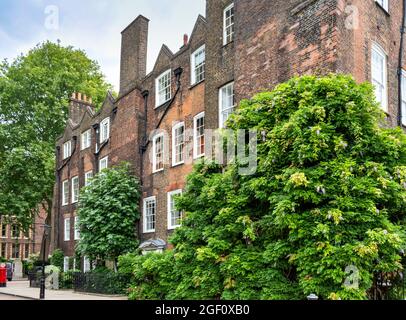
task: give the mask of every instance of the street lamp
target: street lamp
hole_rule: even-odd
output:
[[[43,244],[43,249],[42,268],[42,274],[40,282],[40,298],[41,300],[45,299],[45,260],[46,246],[47,238],[49,234],[49,231],[51,227],[48,225],[44,224],[43,227],[44,227]]]

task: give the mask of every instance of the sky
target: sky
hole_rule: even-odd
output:
[[[114,85],[116,92],[119,88],[119,77],[121,38],[121,31],[128,25],[140,14],[150,19],[148,47],[147,72],[151,71],[157,57],[162,44],[166,44],[174,53],[183,45],[183,35],[186,33],[190,35],[199,14],[205,15],[205,0],[0,0],[0,60],[7,59],[11,60],[20,54],[25,53],[36,45],[46,40],[56,41],[60,40],[62,45],[70,45],[85,51],[91,59],[95,60],[100,64],[102,71],[106,76],[107,81]]]

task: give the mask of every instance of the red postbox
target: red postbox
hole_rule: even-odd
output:
[[[0,268],[0,287],[6,287],[7,285],[7,270],[5,266],[6,265],[1,265]]]

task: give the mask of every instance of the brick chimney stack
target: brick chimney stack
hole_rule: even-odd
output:
[[[78,92],[74,92],[76,93],[73,93],[70,99],[69,108],[69,117],[72,121],[73,123],[78,124],[83,115],[86,111],[87,106],[88,106],[93,110],[95,109],[94,108],[92,104],[92,98],[88,97],[84,94]]]
[[[149,20],[140,14],[122,33],[121,59],[120,86],[120,93],[123,93],[131,87],[136,82],[146,76],[147,58],[147,52],[148,32]]]

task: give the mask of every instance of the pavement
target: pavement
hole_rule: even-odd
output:
[[[0,288],[0,300],[10,300],[11,297],[18,298],[33,300],[39,300],[40,288],[29,288],[29,281],[23,281],[15,281],[7,282],[7,288]],[[45,300],[85,300],[89,301],[94,300],[128,300],[127,296],[108,296],[91,294],[77,293],[72,290],[45,290]]]

